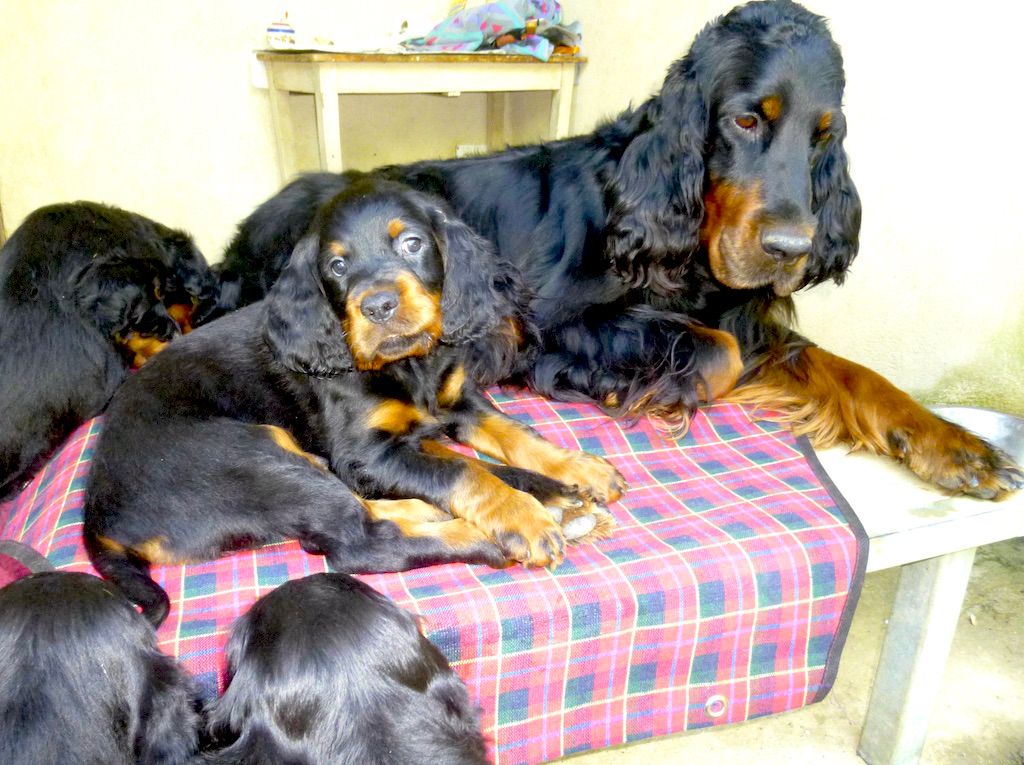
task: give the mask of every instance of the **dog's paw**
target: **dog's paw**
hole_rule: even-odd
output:
[[[618,500],[628,488],[628,484],[616,468],[603,458],[584,452],[567,452],[566,458],[553,477],[577,490],[582,494],[592,498],[600,504],[607,504]]]
[[[606,507],[587,498],[579,497],[567,497],[555,502],[548,502],[545,506],[562,529],[566,543],[574,545],[609,538],[615,529],[615,520]]]
[[[564,555],[565,538],[561,527],[543,505],[532,496],[520,491],[509,489],[501,508],[476,518],[474,522],[484,530],[508,558],[529,566],[556,567],[562,562]]]
[[[936,417],[930,427],[914,432],[902,429],[895,429],[889,433],[889,443],[897,459],[904,461],[915,474],[951,494],[960,494],[988,500],[999,500],[1024,487],[1024,471],[1006,454],[983,439],[957,425]]]

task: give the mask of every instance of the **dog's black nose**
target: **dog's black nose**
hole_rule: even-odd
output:
[[[768,255],[780,261],[789,261],[796,260],[810,253],[812,242],[811,237],[803,232],[790,229],[776,229],[763,232],[761,238],[761,246]]]
[[[374,293],[364,298],[360,304],[360,309],[363,315],[373,323],[382,324],[389,320],[394,315],[399,303],[398,295],[394,292],[385,290]]]

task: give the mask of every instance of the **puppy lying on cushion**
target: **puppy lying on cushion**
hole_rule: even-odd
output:
[[[484,765],[487,761],[477,714],[462,683],[439,651],[419,631],[413,617],[361,582],[343,574],[319,574],[286,583],[261,599],[235,624],[227,647],[229,687],[210,711],[209,727],[214,748],[205,761],[222,765],[257,765],[263,763],[336,763],[346,765]]]
[[[48,572],[32,574],[0,589],[0,718],[0,761],[8,765],[36,765],[56,763],[63,765],[172,765],[189,762],[197,747],[200,721],[196,691],[190,678],[174,661],[157,650],[154,630],[112,585],[88,574]]]
[[[440,200],[391,182],[372,180],[348,188],[324,206],[267,299],[203,327],[171,345],[123,385],[113,399],[95,455],[85,503],[85,544],[95,567],[124,590],[153,624],[160,624],[168,612],[167,594],[148,576],[149,565],[211,559],[228,550],[250,547],[282,537],[296,538],[306,551],[324,554],[335,571],[382,572],[452,561],[505,565],[510,559],[534,566],[557,565],[563,557],[564,533],[549,509],[578,516],[620,496],[624,483],[615,469],[598,457],[559,448],[492,408],[471,380],[496,380],[507,375],[524,322],[513,287],[516,275],[477,235],[450,214]],[[498,465],[466,459],[437,442],[446,435],[505,463]]]
[[[0,498],[16,491],[40,461],[78,425],[101,411],[133,363],[136,367],[180,332],[189,330],[193,305],[213,295],[216,281],[189,236],[137,214],[89,201],[45,206],[28,215],[0,252]]]

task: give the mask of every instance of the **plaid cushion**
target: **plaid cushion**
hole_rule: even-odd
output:
[[[586,405],[553,402],[518,390],[491,392],[498,407],[560,445],[605,456],[619,468],[632,488],[611,510],[619,524],[612,539],[573,547],[557,571],[453,564],[361,579],[424,618],[424,630],[448,657],[482,707],[482,722],[497,764],[539,763],[577,752],[789,710],[821,699],[831,684],[866,562],[866,540],[854,516],[822,476],[807,445],[771,422],[755,420],[738,405],[715,405],[697,414],[686,437],[675,440],[647,419],[627,426]],[[159,632],[160,647],[182,661],[211,696],[222,685],[222,650],[231,622],[257,598],[286,580],[325,570],[324,559],[304,553],[295,542],[283,542],[204,564],[155,568],[153,574],[172,599],[171,614]],[[102,421],[84,424],[15,500],[0,509],[0,537],[27,542],[65,570],[92,571],[79,539],[85,474]]]

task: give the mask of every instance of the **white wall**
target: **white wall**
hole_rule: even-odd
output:
[[[847,60],[848,147],[865,208],[861,253],[844,288],[821,287],[799,298],[802,331],[823,346],[871,366],[926,399],[995,404],[1024,414],[1024,193],[1019,131],[1024,124],[1014,24],[1001,23],[1005,2],[980,0],[968,6],[921,1],[809,0],[810,7],[828,17]],[[281,5],[268,0],[170,3],[117,1],[0,0],[6,33],[0,52],[0,203],[9,232],[31,209],[53,201],[86,198],[111,202],[191,230],[210,259],[217,259],[238,220],[278,187],[266,94],[250,85],[250,50],[260,46],[263,27],[280,13]],[[705,22],[732,6],[728,0],[645,0],[563,0],[567,18],[583,20],[588,62],[580,73],[574,124],[580,133],[658,88],[668,63],[682,53]],[[343,124],[343,149],[356,167],[453,153],[455,142],[482,143],[483,98],[367,97],[342,103],[357,118]],[[428,4],[414,0],[382,0],[371,9],[356,0],[309,0],[289,4],[295,18],[324,16],[378,33],[391,29],[397,18],[422,16]],[[298,102],[296,115],[309,123],[311,106]],[[443,10],[446,0],[427,0]]]

